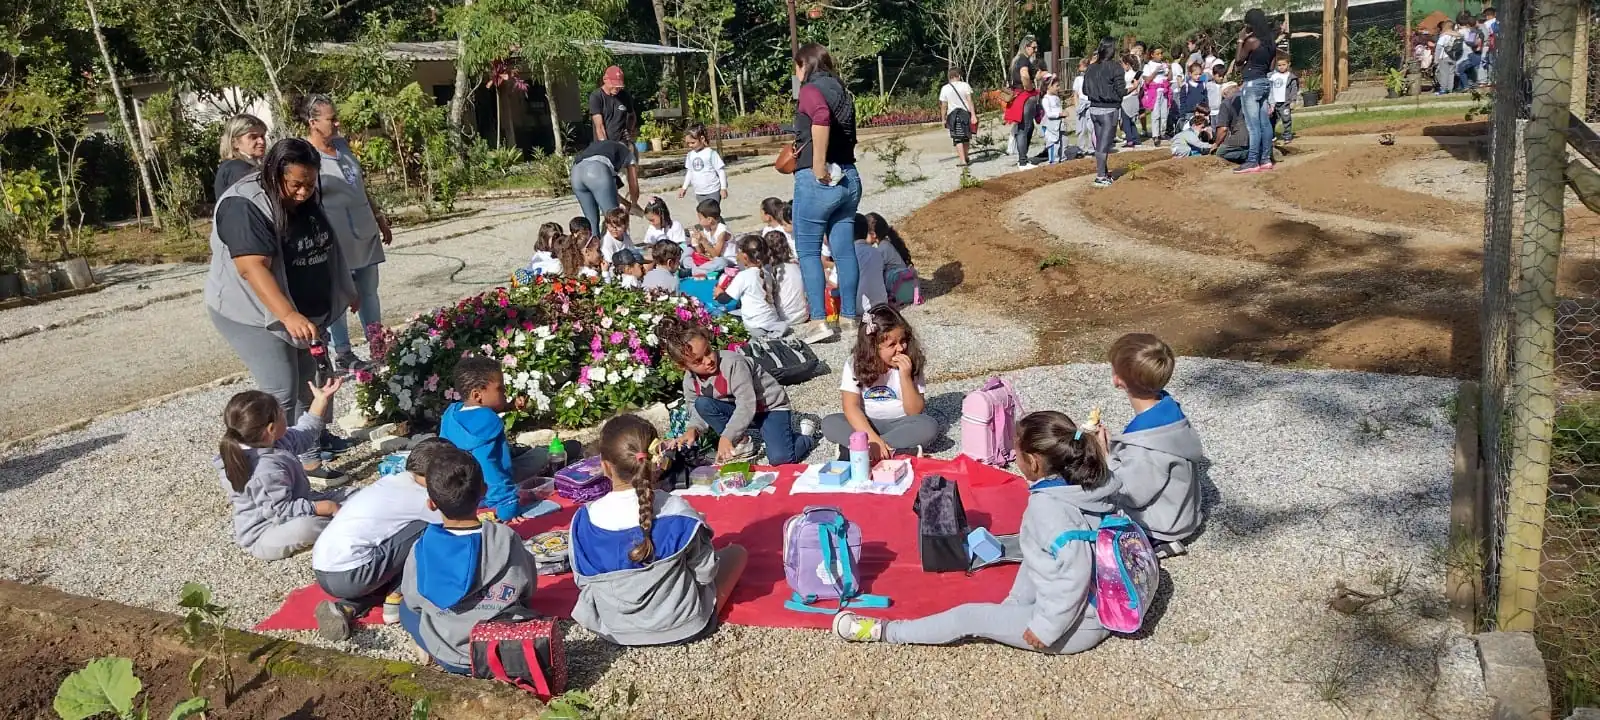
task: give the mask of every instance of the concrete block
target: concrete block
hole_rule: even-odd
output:
[[[1600,709],[1590,708],[1575,708],[1566,720],[1600,720]]]
[[[1524,632],[1488,632],[1476,636],[1486,691],[1496,701],[1493,716],[1496,720],[1549,720],[1551,716],[1551,701],[1542,656],[1532,635]]]

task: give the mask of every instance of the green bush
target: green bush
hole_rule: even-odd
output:
[[[528,173],[533,179],[535,185],[544,187],[557,194],[564,194],[571,191],[570,177],[571,161],[566,155],[548,154],[539,149],[535,149],[530,160]]]
[[[485,174],[503,177],[511,175],[517,165],[523,161],[522,151],[515,147],[503,147],[490,150],[484,156],[481,168]]]

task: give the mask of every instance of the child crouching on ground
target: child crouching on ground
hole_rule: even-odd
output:
[[[1126,334],[1115,341],[1109,352],[1114,386],[1125,392],[1136,415],[1120,434],[1109,439],[1109,467],[1121,490],[1116,502],[1130,517],[1146,529],[1161,556],[1181,554],[1186,550],[1181,542],[1196,533],[1204,520],[1201,490],[1195,466],[1205,459],[1199,436],[1174,398],[1164,390],[1176,364],[1172,348],[1152,334]]]
[[[853,641],[881,641],[898,644],[946,645],[968,636],[984,638],[1016,648],[1052,654],[1072,654],[1092,649],[1110,634],[1101,625],[1090,597],[1094,582],[1095,564],[1091,542],[1067,542],[1056,552],[1049,551],[1064,532],[1097,529],[1101,517],[1114,512],[1115,481],[1109,478],[1103,449],[1092,433],[1080,433],[1076,424],[1063,413],[1050,411],[1033,413],[1019,421],[1016,465],[1030,484],[1028,500],[1021,521],[1022,566],[1006,599],[1001,603],[972,603],[916,620],[882,621],[845,610],[834,617],[833,630],[842,638]]]
[[[218,468],[233,509],[234,540],[254,557],[267,561],[283,559],[312,546],[339,508],[335,501],[314,499],[300,454],[317,451],[331,399],[343,382],[336,376],[320,388],[312,385],[313,401],[294,427],[288,427],[283,411],[274,396],[258,390],[242,391],[231,398],[223,410],[224,433],[219,444]]]
[[[531,494],[520,489],[520,484],[541,470],[548,457],[531,450],[513,460],[500,413],[508,408],[500,363],[485,357],[464,357],[455,365],[452,385],[462,399],[446,408],[440,422],[440,436],[471,455],[480,465],[487,488],[486,505],[502,523],[514,519],[534,504]]]
[[[714,551],[711,530],[687,501],[656,488],[661,446],[654,427],[635,415],[621,415],[604,424],[599,442],[603,474],[612,480],[614,491],[580,508],[571,522],[570,547],[573,574],[580,593],[572,613],[574,621],[611,643],[630,646],[667,644],[694,639],[710,631],[747,562],[745,548],[736,544]]]
[[[1187,119],[1187,126],[1173,138],[1171,151],[1172,157],[1187,157],[1207,154],[1214,146],[1202,138],[1202,131],[1206,129],[1207,121],[1205,117],[1200,115],[1193,115]]]
[[[430,508],[426,485],[432,461],[444,451],[459,452],[452,444],[440,438],[428,438],[412,449],[406,460],[405,471],[380,477],[376,482],[350,496],[316,542],[312,552],[312,568],[318,585],[335,600],[321,602],[314,608],[319,632],[327,640],[340,641],[350,637],[353,622],[378,605],[383,603],[385,623],[398,623],[398,615],[390,616],[391,606],[398,610],[399,594],[390,595],[398,586],[411,548],[427,526],[443,521],[437,510]]]
[[[400,623],[412,638],[442,668],[457,675],[470,673],[470,634],[476,624],[493,621],[519,621],[535,617],[527,605],[534,592],[537,574],[535,561],[515,531],[496,523],[486,523],[477,518],[477,509],[485,494],[484,478],[478,464],[469,454],[447,447],[428,463],[428,505],[442,515],[442,523],[428,525],[414,544],[403,571]]]
[[[898,452],[929,445],[939,434],[938,421],[925,413],[925,359],[911,327],[901,314],[885,303],[865,312],[858,326],[855,346],[844,367],[840,387],[843,412],[830,415],[821,420],[824,437],[840,446],[840,459],[846,456],[850,434],[866,432],[877,458],[887,458]]]
[[[802,419],[800,433],[796,433],[791,424],[793,414],[786,390],[768,373],[748,357],[731,350],[716,351],[709,333],[700,326],[668,320],[657,331],[668,354],[685,372],[683,380],[683,398],[689,409],[688,428],[675,444],[693,447],[700,433],[708,429],[720,435],[716,458],[718,463],[754,457],[757,449],[746,433],[752,426],[759,427],[765,446],[769,464],[778,465],[802,462],[815,446],[814,425],[810,419]]]

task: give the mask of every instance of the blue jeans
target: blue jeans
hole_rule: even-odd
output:
[[[1267,107],[1271,92],[1271,81],[1265,77],[1246,81],[1241,96],[1241,103],[1249,138],[1248,152],[1244,166],[1251,166],[1272,162],[1273,135],[1274,131]]]
[[[403,602],[399,608],[400,623],[416,644],[426,652],[428,651],[420,633],[420,615]],[[433,658],[434,663],[447,672],[460,675],[471,675],[470,668],[456,666],[440,662],[437,658]]]
[[[380,302],[377,291],[379,282],[379,268],[377,263],[351,271],[360,304],[358,315],[364,337],[368,326],[381,322],[382,318]],[[348,309],[341,309],[333,321],[329,331],[332,347],[337,355],[351,352],[351,342],[347,324]]]
[[[1455,65],[1455,79],[1454,91],[1459,92],[1469,90],[1477,85],[1477,72],[1480,62],[1479,54],[1468,53]]]
[[[821,248],[825,235],[837,270],[841,307],[841,317],[854,319],[859,316],[858,268],[854,250],[854,216],[857,212],[862,194],[860,178],[854,165],[843,167],[843,175],[835,187],[819,183],[810,167],[796,170],[793,203],[794,238],[811,320],[821,320],[826,317],[825,302],[826,280],[821,258]]]
[[[791,425],[792,412],[788,410],[756,412],[750,424],[759,426],[766,449],[767,460],[772,466],[802,462],[810,453],[816,442],[814,438],[796,434]],[[732,402],[717,400],[704,396],[695,398],[694,407],[696,414],[720,435],[724,430],[736,407]],[[729,438],[736,443],[740,438]]]
[[[590,223],[592,231],[597,238],[604,232],[601,222],[604,213],[619,206],[617,187],[617,172],[608,163],[591,158],[575,164],[570,173],[569,180],[584,215]]]

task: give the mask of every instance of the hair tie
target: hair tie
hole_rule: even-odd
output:
[[[865,333],[869,336],[874,335],[879,328],[879,324],[869,310],[869,312],[863,316],[861,324]]]

